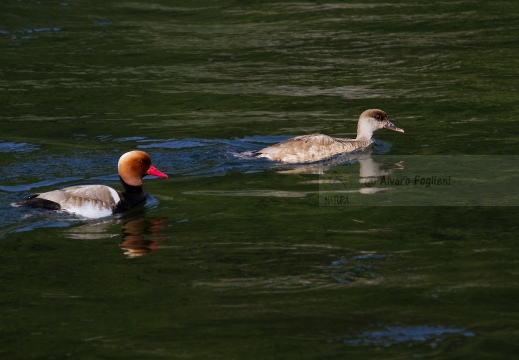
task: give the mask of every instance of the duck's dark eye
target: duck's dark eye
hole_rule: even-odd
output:
[[[377,120],[381,120],[382,118],[380,114],[376,114],[375,117]]]

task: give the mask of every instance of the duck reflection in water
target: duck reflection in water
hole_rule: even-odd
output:
[[[127,257],[131,258],[140,257],[162,247],[158,244],[170,237],[164,230],[166,224],[170,219],[166,217],[153,220],[146,219],[143,213],[142,214],[125,217],[115,220],[87,223],[80,226],[74,227],[66,231],[68,238],[86,240],[97,240],[118,237],[118,234],[111,232],[111,228],[122,221],[121,236],[121,241],[119,245]]]
[[[160,232],[165,228],[164,223],[170,220],[166,217],[150,221],[145,219],[142,215],[125,221],[122,228],[122,239],[119,247],[124,250],[125,255],[131,258],[142,256],[160,248],[159,242],[167,239],[167,235]]]
[[[343,165],[351,165],[355,163],[359,163],[359,177],[358,182],[364,186],[354,191],[364,194],[372,194],[389,190],[391,188],[366,185],[369,182],[374,182],[378,184],[382,183],[381,179],[389,176],[395,172],[405,168],[402,160],[395,161],[395,156],[377,156],[376,159],[379,160],[387,158],[389,161],[382,163],[377,162],[373,157],[371,148],[362,152],[351,154],[346,154],[313,164],[303,165],[299,165],[291,169],[278,171],[279,173],[286,174],[306,174],[325,175],[316,182],[323,183],[337,180],[333,179],[326,175],[338,172],[333,169],[344,169]],[[351,171],[354,168],[348,168],[349,176]]]

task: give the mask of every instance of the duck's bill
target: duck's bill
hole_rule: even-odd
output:
[[[147,173],[148,175],[152,175],[157,176],[163,178],[168,178],[168,175],[165,174],[160,171],[153,166],[150,166],[150,167]]]
[[[390,130],[398,132],[404,133],[404,130],[395,126],[394,124],[389,121],[387,121],[387,122],[384,126],[384,128]]]

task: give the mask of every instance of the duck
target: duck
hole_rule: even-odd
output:
[[[105,185],[83,185],[73,186],[47,192],[28,195],[24,200],[10,204],[17,207],[22,206],[65,212],[89,219],[101,218],[126,211],[146,200],[146,193],[143,188],[142,178],[148,174],[162,178],[168,178],[168,176],[153,166],[149,155],[143,151],[134,150],[125,153],[120,158],[118,164],[118,174],[125,192],[119,191]]]
[[[379,129],[387,129],[397,132],[404,133],[404,130],[395,126],[392,122],[388,120],[388,115],[383,111],[379,109],[368,109],[361,114],[358,121],[356,139],[351,139],[337,138],[317,133],[306,135],[298,136],[277,144],[270,146],[256,152],[254,156],[285,163],[308,163],[323,160],[339,154],[349,153],[366,148],[374,142],[372,138],[374,132]]]

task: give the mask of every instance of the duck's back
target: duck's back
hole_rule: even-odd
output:
[[[20,206],[28,206],[45,208],[55,210],[63,210],[90,218],[96,218],[111,215],[122,198],[121,194],[110,187],[102,185],[79,185],[30,196],[24,200],[13,205]]]
[[[299,136],[271,146],[259,151],[257,156],[288,163],[296,163],[313,162],[325,159],[338,154],[351,152],[365,147],[371,144],[372,140],[360,141],[352,139],[345,139],[335,138],[325,135],[316,133],[314,134]]]

